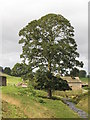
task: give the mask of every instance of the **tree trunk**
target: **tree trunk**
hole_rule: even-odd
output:
[[[51,64],[52,63],[48,62],[48,71],[51,72]]]
[[[51,98],[52,96],[52,92],[50,88],[48,88],[48,98]],[[48,70],[51,74],[51,62],[49,60],[48,65]]]
[[[48,98],[52,98],[52,92],[50,88],[48,90]]]

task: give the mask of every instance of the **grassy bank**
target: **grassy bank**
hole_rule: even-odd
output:
[[[35,90],[31,90],[28,88],[24,88],[18,87],[18,88],[14,86],[9,86],[5,87],[2,87],[3,96],[4,100],[6,98],[9,100],[6,102],[10,102],[10,100],[14,101],[14,103],[10,103],[16,105],[16,109],[18,107],[19,107],[20,110],[24,112],[24,114],[30,118],[53,118],[51,117],[56,118],[78,118],[78,115],[75,113],[63,103],[62,104],[61,100],[53,99],[55,100],[51,99],[47,99],[46,95],[48,94],[44,91]],[[15,114],[15,116],[13,115],[14,119],[16,116]],[[5,117],[4,115],[3,113],[3,117]],[[17,107],[17,104],[19,105]],[[19,104],[17,103],[19,103],[21,104]]]
[[[25,112],[21,111],[22,110],[18,107],[16,107],[16,106],[9,103],[5,101],[2,101],[2,114],[4,118],[14,118],[12,117],[16,118],[20,118],[19,117],[23,118],[27,118],[27,116],[23,113]]]
[[[86,94],[84,94],[80,99],[79,96],[77,100],[78,102],[76,106],[77,107],[87,112],[88,114],[88,95]],[[79,99],[79,100],[78,101],[78,99]]]

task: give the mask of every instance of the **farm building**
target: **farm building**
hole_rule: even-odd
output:
[[[7,84],[6,77],[4,76],[0,76],[0,86],[6,86],[7,85],[6,82]]]
[[[82,88],[82,83],[79,78],[80,77],[77,77],[73,78],[69,76],[64,76],[66,77],[60,77],[63,79],[67,81],[69,85],[72,89],[73,90],[77,90]]]

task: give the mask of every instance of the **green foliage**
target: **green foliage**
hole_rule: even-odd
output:
[[[11,75],[11,71],[10,67],[5,67],[3,71],[3,73],[10,75]]]
[[[28,86],[30,91],[32,94],[30,95],[35,96],[36,95],[36,91],[35,91],[33,86],[31,84]]]
[[[53,91],[53,95],[56,96],[58,96],[62,98],[64,97],[65,98],[69,97],[67,98],[72,98],[83,94],[83,91],[81,90],[69,91],[63,91],[55,90],[57,91]]]
[[[3,67],[0,66],[0,72],[3,72]]]
[[[35,75],[37,85],[36,83],[36,86],[34,86],[35,88],[40,89],[46,89],[46,91],[49,87],[51,90],[70,90],[70,88],[66,80],[64,80],[60,78],[55,77],[53,74],[47,71],[48,72],[43,72],[39,70],[38,70]]]
[[[45,103],[43,99],[38,99],[38,102],[43,104],[44,103]]]
[[[79,77],[79,70],[80,69],[74,68],[70,73],[71,76],[75,77]]]
[[[67,69],[71,69],[75,66],[83,67],[83,63],[75,59],[78,57],[79,57],[79,53],[77,51],[77,45],[73,37],[74,37],[74,29],[71,25],[69,21],[61,15],[51,14],[49,14],[43,17],[38,20],[33,20],[19,32],[19,36],[21,36],[21,38],[19,41],[20,44],[23,44],[23,48],[22,46],[23,51],[21,55],[21,58],[23,58],[23,62],[29,61],[28,62],[28,67],[32,69],[39,67],[40,69],[47,70],[54,72],[57,71],[62,74],[69,70]]]
[[[78,77],[85,78],[87,73],[85,70],[80,70],[76,68],[73,68],[71,72],[70,73],[71,76]]]
[[[11,74],[18,77],[25,76],[23,75],[27,74],[28,69],[27,71],[27,65],[22,63],[16,63],[12,69],[12,70]]]
[[[85,79],[86,75],[86,71],[84,70],[80,70],[79,73],[79,77],[84,77]]]

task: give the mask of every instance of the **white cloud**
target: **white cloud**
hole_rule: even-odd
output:
[[[18,53],[6,53],[8,54],[3,54],[2,57],[2,59],[0,59],[0,64],[2,60],[2,66],[5,66],[3,67],[8,66],[6,67],[10,66],[13,67],[16,63],[17,62],[21,62],[20,58],[20,54]]]

